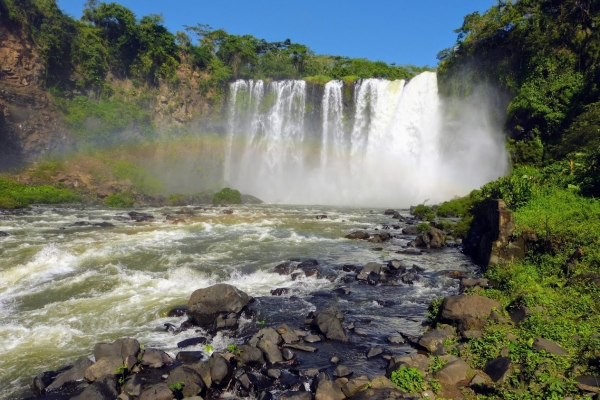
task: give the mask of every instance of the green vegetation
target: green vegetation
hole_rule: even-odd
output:
[[[143,193],[155,195],[165,192],[165,187],[163,183],[155,177],[148,173],[145,169],[127,161],[119,161],[114,164],[112,171],[115,178],[119,180],[129,180],[136,189]]]
[[[431,225],[428,223],[422,222],[424,223],[421,223],[416,226],[419,232],[422,233],[429,231],[431,229]]]
[[[597,80],[600,73],[600,33],[596,27],[600,18],[600,8],[595,2],[572,0],[558,2],[539,0],[522,0],[518,1],[500,1],[483,14],[475,12],[466,16],[461,27],[455,30],[458,35],[456,46],[438,53],[440,90],[445,95],[468,96],[479,88],[495,89],[508,95],[505,125],[513,161],[518,164],[541,165],[566,156],[588,145],[598,146],[599,134],[598,127],[600,91]]]
[[[112,194],[106,197],[104,204],[109,207],[118,208],[128,208],[133,207],[134,203],[133,197],[131,193],[122,193],[120,194]]]
[[[420,393],[426,390],[427,386],[423,375],[419,369],[410,367],[402,366],[397,370],[392,372],[390,379],[394,385],[398,387],[402,390],[409,393]]]
[[[21,208],[26,207],[32,204],[50,204],[73,203],[80,201],[80,197],[67,189],[60,189],[50,186],[28,186],[15,183],[5,179],[0,178],[0,208],[8,209]]]
[[[212,198],[213,204],[241,204],[241,196],[240,192],[234,189],[224,188],[215,194]]]

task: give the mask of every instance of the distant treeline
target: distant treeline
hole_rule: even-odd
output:
[[[455,31],[458,35],[456,46],[438,53],[441,92],[448,95],[469,95],[477,86],[486,85],[504,90],[510,101],[507,107],[506,130],[510,138],[513,160],[518,163],[538,165],[577,152],[597,148],[600,142],[600,2],[593,0],[523,0],[513,1],[501,0],[482,15],[477,12],[467,15],[462,26]]]
[[[326,55],[316,55],[309,47],[286,40],[281,42],[268,42],[250,35],[232,35],[223,30],[200,24],[175,33],[168,32],[160,15],[147,15],[140,19],[129,9],[116,3],[107,3],[91,0],[86,2],[81,20],[76,20],[64,14],[54,0],[0,0],[0,22],[25,29],[36,44],[46,66],[45,81],[49,87],[62,87],[75,84],[80,89],[105,90],[107,76],[133,79],[135,83],[155,85],[161,80],[177,82],[177,69],[184,63],[205,76],[202,88],[207,91],[234,78],[300,78],[310,76],[326,76],[331,78],[354,77],[377,77],[395,79],[409,78],[426,69],[410,65],[404,66],[389,65],[385,62]]]

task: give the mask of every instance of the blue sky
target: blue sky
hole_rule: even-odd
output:
[[[282,41],[289,38],[294,42],[307,45],[317,53],[381,60],[390,63],[424,65],[437,65],[436,55],[439,51],[453,45],[457,39],[453,29],[460,27],[466,14],[476,11],[483,12],[497,1],[492,0],[357,0],[207,0],[115,0],[129,8],[139,17],[152,13],[164,15],[165,24],[173,33],[183,29],[183,25],[208,24],[214,28],[222,28],[233,34],[249,34],[271,41]],[[85,0],[58,0],[59,7],[69,15],[80,19]]]

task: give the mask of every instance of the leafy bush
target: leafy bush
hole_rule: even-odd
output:
[[[449,218],[450,217],[462,217],[466,215],[470,210],[474,204],[475,200],[471,195],[459,198],[444,202],[437,207],[436,212],[437,216]]]
[[[428,231],[431,229],[431,225],[428,223],[426,223],[424,222],[419,224],[415,227],[417,228],[419,232],[423,233]]]
[[[32,204],[50,204],[73,203],[80,201],[80,197],[69,190],[65,189],[60,189],[50,186],[27,186],[18,184],[5,179],[0,179],[0,208],[5,208],[9,209],[26,207]]]
[[[57,162],[47,161],[39,164],[32,173],[31,176],[35,178],[45,180],[49,180],[60,172],[64,171],[64,164],[61,162]]]
[[[528,175],[520,175],[517,170],[510,175],[489,183],[481,188],[481,197],[485,198],[498,199],[504,200],[508,208],[514,211],[523,206],[530,200],[533,194],[533,186],[532,177]]]
[[[215,204],[241,204],[241,193],[236,190],[228,188],[224,188],[212,197],[212,202]]]
[[[104,204],[109,207],[118,208],[128,208],[133,207],[134,201],[130,193],[123,193],[119,194],[112,194],[106,197]]]
[[[391,376],[391,380],[394,385],[398,387],[402,390],[409,393],[418,393],[422,392],[426,390],[426,383],[422,374],[419,369],[410,367],[402,366],[397,370],[392,372]]]
[[[422,220],[426,219],[427,215],[432,213],[432,211],[431,207],[421,204],[416,206],[411,210],[411,214]]]

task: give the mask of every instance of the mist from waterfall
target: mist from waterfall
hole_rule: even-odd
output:
[[[461,196],[506,173],[508,169],[508,159],[500,129],[494,126],[487,103],[480,98],[475,101],[463,100],[460,108],[450,100],[442,101],[438,94],[436,73],[424,72],[407,82],[403,80],[363,79],[348,86],[339,80],[330,81],[324,87],[299,80],[271,81],[238,80],[230,85],[228,116],[228,140],[225,166],[225,180],[231,187],[273,203],[401,207],[429,200],[430,204]]]

